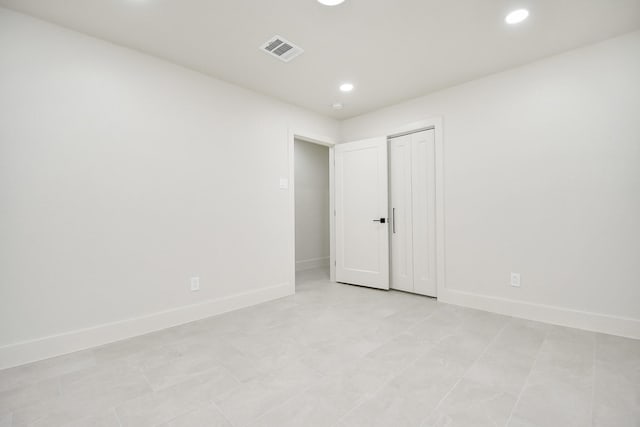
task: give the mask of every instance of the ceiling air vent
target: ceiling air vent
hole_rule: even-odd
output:
[[[261,50],[285,62],[289,62],[290,61],[304,52],[304,50],[295,44],[288,41],[282,37],[276,35],[259,47]]]

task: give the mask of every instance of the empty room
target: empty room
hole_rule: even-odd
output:
[[[640,427],[640,0],[0,0],[0,427]]]

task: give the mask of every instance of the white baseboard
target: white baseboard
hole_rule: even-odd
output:
[[[531,303],[503,298],[488,296],[450,289],[446,289],[438,294],[438,299],[443,302],[461,306],[483,310],[500,314],[564,326],[636,339],[640,339],[640,319],[621,317],[540,304]]]
[[[241,293],[143,316],[109,323],[87,328],[4,346],[0,347],[0,369],[12,367],[102,345],[175,326],[287,296],[294,292],[289,283],[281,284]]]
[[[296,271],[300,271],[329,266],[329,257],[323,257],[319,258],[315,258],[297,261],[296,262]]]

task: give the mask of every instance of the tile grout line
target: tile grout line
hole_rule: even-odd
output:
[[[429,347],[419,354],[414,361],[407,365],[404,369],[400,370],[397,374],[393,375],[393,373],[391,370],[392,377],[388,380],[384,382],[372,392],[368,394],[366,393],[357,401],[351,409],[350,409],[337,420],[334,426],[337,426],[341,424],[343,419],[345,418],[364,403],[369,397],[375,395],[387,386],[397,378],[401,376],[404,372],[408,371],[420,358],[433,349]]]
[[[139,367],[136,367],[138,368],[134,368],[142,375],[142,377],[148,386],[151,393],[157,392],[151,384],[149,379],[143,369]]]
[[[273,411],[284,405],[293,399],[300,394],[304,393],[316,384],[312,384],[307,387],[303,388],[300,393],[292,396],[279,403],[251,421],[251,425]],[[408,329],[415,324],[419,323],[427,319],[434,314],[438,310],[434,310],[433,312],[421,319],[415,322],[410,325],[404,330],[398,334],[381,343],[376,349],[392,341],[399,335],[403,332]],[[315,371],[321,375],[322,380],[330,379],[330,376],[316,370],[312,367],[309,368]],[[359,405],[361,400],[365,400],[365,396],[357,400],[354,407]],[[363,358],[370,353],[375,350],[374,349],[364,355]],[[339,422],[343,417],[342,417],[337,421]],[[321,350],[313,350],[318,352]],[[380,389],[376,389],[376,393],[377,391]],[[353,334],[354,336],[358,334]]]
[[[123,424],[121,419],[117,411],[114,406],[113,411],[114,413],[117,421],[120,427],[124,427],[124,424]]]
[[[228,417],[217,404],[216,404],[215,401],[211,402],[211,405],[218,410],[225,420],[227,420],[231,426],[236,426],[236,424],[231,421]]]
[[[114,415],[119,426],[122,427],[124,426],[116,410],[116,406],[110,406],[105,413],[107,414],[112,411]],[[91,418],[96,416],[96,414],[93,414],[74,421],[71,423],[73,424],[77,422],[85,421]],[[9,427],[13,426],[12,425],[11,423]]]
[[[430,416],[436,412],[437,410],[458,385],[462,381],[475,365],[487,352],[491,345],[495,343],[498,338],[512,321],[512,319],[508,319],[505,323],[496,334],[490,341],[479,355],[470,365],[454,384],[440,400],[437,405],[433,408],[421,423],[421,427],[424,427],[426,423]]]
[[[120,427],[124,427],[124,424],[119,414],[118,415],[117,407],[123,405],[129,401],[136,399],[145,394],[143,393],[134,397],[126,402],[121,402],[118,404],[113,406],[112,409],[115,415]],[[152,386],[144,371],[141,366],[137,366],[132,369],[139,372],[149,388],[150,393],[156,393]]]
[[[207,408],[208,406],[212,406],[220,412],[230,425],[235,426],[223,412],[213,399],[186,412],[177,415],[167,420],[161,422],[156,425],[162,425],[173,421],[178,418],[195,412]],[[215,367],[202,371],[193,375],[201,376],[213,372],[217,369],[223,371],[239,383],[239,385],[243,383],[235,377],[231,371],[224,366],[220,365],[216,365]],[[196,378],[188,378],[170,386],[157,390],[151,389],[151,395],[168,389],[184,383]],[[236,385],[230,392],[237,388]]]
[[[305,387],[303,387],[295,393],[275,405],[271,407],[263,413],[256,417],[250,420],[246,425],[252,425],[259,420],[273,411],[279,408],[295,398],[296,397],[304,393],[317,384],[312,382],[312,383]],[[323,374],[310,367],[309,368],[313,371],[320,374],[320,380],[324,380],[326,376]]]
[[[314,371],[320,375],[320,380],[300,389],[299,392],[287,398],[270,408],[266,411],[250,421],[250,424],[253,424],[262,418],[279,408],[285,405],[296,397],[304,393],[305,393],[320,382],[331,379],[331,375],[327,375],[310,366],[307,366],[313,371]],[[394,334],[394,336],[385,341],[382,342],[376,349],[390,342],[398,336]],[[433,315],[434,311],[422,319],[415,322],[416,323],[423,321]],[[359,334],[355,333],[345,338],[351,338],[356,336]],[[319,350],[306,346],[314,352],[319,352]],[[363,358],[374,350],[372,350],[362,356]],[[407,329],[411,326],[413,326],[413,324],[407,327]],[[295,343],[299,341],[294,339]],[[298,344],[305,345],[302,342]]]
[[[162,389],[157,390],[153,387],[144,371],[140,366],[136,368],[142,376],[150,389],[149,394],[153,395],[189,381],[195,378],[189,378],[182,380],[175,384],[161,388]],[[154,425],[155,426],[164,425],[162,424],[168,423],[180,417],[202,409],[207,407],[208,403],[197,407],[192,410],[179,414],[169,419]],[[220,365],[215,365],[217,366],[203,371],[193,375],[200,376],[212,372],[216,369],[221,369],[239,382],[228,369]],[[123,425],[117,412],[117,407],[136,399],[144,395],[144,394],[137,396],[132,399],[117,406],[114,406],[113,409],[122,427]]]
[[[369,396],[374,396],[385,387],[389,385],[393,381],[407,371],[424,355],[433,350],[432,345],[418,355],[415,360],[410,363],[403,369],[394,375],[392,370],[388,371],[393,375],[390,379],[384,382],[371,393],[363,396],[355,403],[353,407],[340,417],[333,426],[339,427],[343,419],[345,418],[364,403]],[[431,317],[440,310],[436,309],[426,317],[414,323],[405,329],[405,331],[417,324],[429,319]],[[397,337],[395,337],[382,344],[381,346],[390,342]]]
[[[319,382],[326,380],[329,376],[319,371],[314,368],[303,363],[306,366],[311,370],[315,372],[320,375],[319,381],[315,382],[315,381],[305,387],[303,387],[295,394],[285,399],[273,406],[263,413],[253,419],[249,421],[249,425],[253,424],[265,416],[277,409],[283,406],[287,403],[292,400],[299,395],[304,393],[310,389],[314,386]],[[294,338],[292,341],[304,346],[304,344],[298,342]],[[276,372],[286,368],[287,367],[282,367],[273,372]],[[320,350],[311,350],[315,352],[320,352]],[[219,410],[224,414],[221,409]]]
[[[539,356],[548,338],[549,331],[547,330],[540,346],[537,352],[528,374],[523,385],[522,386],[519,394],[515,403],[514,404],[510,414],[505,424],[505,427],[508,427],[525,390],[529,382],[531,376],[537,365]]]

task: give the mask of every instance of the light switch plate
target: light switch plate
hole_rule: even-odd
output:
[[[288,179],[286,178],[280,178],[280,183],[279,185],[280,189],[288,189]]]
[[[520,274],[518,273],[511,273],[511,286],[516,287],[520,287],[521,282],[520,279]]]

